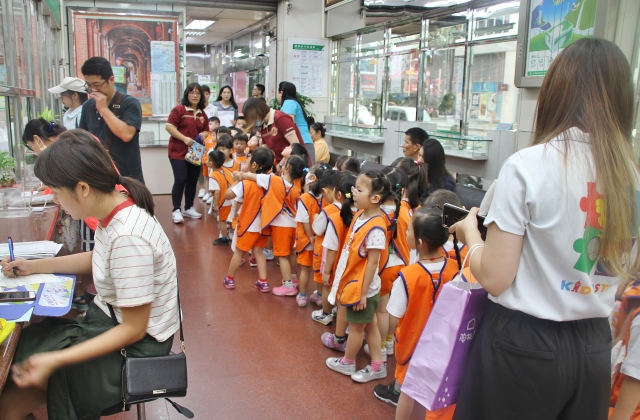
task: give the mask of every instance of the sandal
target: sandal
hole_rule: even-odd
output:
[[[72,309],[74,309],[78,311],[79,312],[85,312],[87,311],[89,306],[84,297],[85,296],[75,296],[72,301]]]

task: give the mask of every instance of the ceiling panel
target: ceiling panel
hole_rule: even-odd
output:
[[[190,45],[201,45],[214,43],[229,37],[236,33],[256,24],[258,22],[271,16],[276,17],[273,12],[214,8],[196,7],[187,7],[187,22],[194,19],[205,20],[213,20],[217,21],[206,29],[207,34],[203,36],[193,37],[187,37],[186,43]]]

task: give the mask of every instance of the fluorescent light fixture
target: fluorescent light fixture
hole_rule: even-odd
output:
[[[185,32],[185,36],[190,37],[198,36],[202,36],[206,35],[207,31],[203,30],[186,30]]]
[[[216,22],[212,20],[192,20],[185,28],[185,29],[190,30],[202,30],[207,28]]]

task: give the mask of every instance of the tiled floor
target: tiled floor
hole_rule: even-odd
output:
[[[187,397],[176,400],[194,412],[196,419],[390,419],[395,417],[395,408],[376,399],[373,395],[374,385],[392,381],[395,362],[392,356],[389,361],[387,379],[359,385],[347,377],[329,370],[325,364],[325,358],[341,354],[324,347],[320,341],[321,333],[334,330],[312,321],[310,315],[316,308],[312,303],[306,308],[298,308],[293,297],[280,297],[260,293],[253,287],[258,273],[246,264],[236,275],[236,290],[226,290],[222,284],[232,253],[228,247],[213,246],[211,241],[219,236],[214,216],[207,216],[199,199],[197,209],[205,214],[202,220],[187,219],[183,226],[171,223],[171,200],[169,196],[155,196],[156,213],[170,240],[177,258],[189,372],[189,388]],[[163,400],[146,404],[147,419],[185,419]],[[268,274],[272,286],[282,279],[276,262],[270,262]],[[134,411],[110,417],[115,420],[136,419]],[[357,360],[357,367],[364,367],[369,360],[361,350]],[[413,418],[424,419],[424,411],[416,409]],[[46,414],[39,413],[38,419],[46,420]],[[310,293],[315,285],[309,284]]]

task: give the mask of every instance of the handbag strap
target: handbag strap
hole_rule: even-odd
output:
[[[114,115],[118,118],[121,110],[121,104],[125,96],[122,92],[116,91],[114,99],[112,104],[110,104],[109,108]],[[115,136],[107,124],[106,136],[105,147],[109,152],[110,150]]]
[[[177,300],[179,319],[179,334],[182,352],[186,351],[185,350],[185,345],[183,332],[182,319],[180,301],[179,293],[179,289],[177,286]],[[111,304],[105,302],[107,304],[114,326],[120,325],[116,317],[115,312]]]

